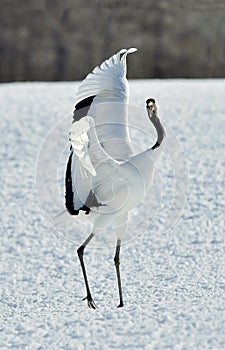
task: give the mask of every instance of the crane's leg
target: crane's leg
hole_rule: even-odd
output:
[[[120,261],[119,257],[120,253],[121,241],[120,239],[117,239],[117,243],[115,256],[114,259],[116,270],[118,286],[119,293],[120,305],[119,303],[118,307],[123,307],[124,303],[123,305],[122,289],[121,282],[120,271],[119,264],[120,266]]]
[[[92,298],[88,282],[87,274],[86,271],[83,258],[84,252],[84,250],[87,245],[91,240],[94,236],[94,234],[92,233],[83,244],[79,247],[77,251],[81,266],[84,279],[87,293],[87,297],[86,297],[82,300],[86,300],[87,299],[89,309],[90,308],[96,309],[96,306]]]

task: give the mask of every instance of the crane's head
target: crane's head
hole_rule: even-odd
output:
[[[147,99],[146,103],[146,107],[150,118],[154,116],[157,116],[157,107],[155,101],[155,99],[154,98],[150,98],[148,99]]]

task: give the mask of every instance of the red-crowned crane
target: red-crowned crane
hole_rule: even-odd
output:
[[[154,145],[139,154],[134,154],[130,138],[127,113],[128,99],[128,83],[126,77],[126,59],[128,54],[137,51],[133,48],[128,50],[123,49],[95,68],[81,83],[78,89],[72,125],[69,132],[70,147],[71,151],[66,170],[66,207],[69,213],[76,216],[84,215],[87,219],[91,218],[93,225],[92,233],[82,244],[77,251],[80,261],[87,293],[86,299],[90,308],[96,308],[90,289],[83,257],[85,247],[98,232],[110,225],[115,231],[117,238],[116,250],[114,259],[116,270],[119,294],[119,308],[124,305],[123,300],[119,264],[121,241],[126,229],[126,224],[129,211],[143,201],[144,196],[152,181],[155,163],[161,151],[161,147],[165,134],[164,129],[158,117],[154,98],[150,98],[146,101],[147,115],[157,131],[157,139]]]

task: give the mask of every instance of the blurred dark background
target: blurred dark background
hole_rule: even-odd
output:
[[[47,81],[80,80],[93,68],[103,60],[122,48],[135,47],[139,48],[139,54],[132,55],[132,64],[129,69],[129,78],[166,78],[177,77],[194,78],[225,77],[225,0],[108,0],[104,1],[98,0],[0,0],[0,82],[21,81]]]

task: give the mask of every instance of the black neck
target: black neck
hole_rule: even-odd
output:
[[[159,147],[161,144],[163,140],[165,135],[165,131],[159,119],[155,113],[153,111],[150,115],[150,111],[148,110],[147,109],[149,117],[150,120],[153,124],[157,132],[157,140],[155,144],[154,144],[152,148],[153,150]]]

